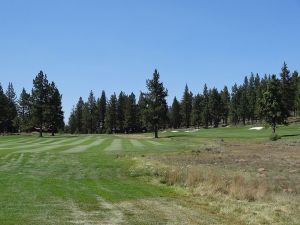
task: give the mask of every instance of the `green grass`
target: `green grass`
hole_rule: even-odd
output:
[[[251,131],[244,127],[240,128],[203,129],[194,133],[187,133],[183,131],[176,133],[168,132],[160,134],[161,138],[156,140],[150,138],[150,134],[138,135],[93,135],[63,136],[38,138],[30,135],[0,136],[0,224],[21,224],[25,225],[44,224],[167,224],[182,224],[190,220],[189,224],[256,224],[247,219],[237,219],[235,214],[225,214],[220,211],[226,198],[220,201],[210,196],[194,199],[191,191],[183,187],[166,185],[160,182],[160,175],[146,171],[134,175],[130,172],[141,163],[153,162],[153,157],[162,158],[168,156],[175,156],[180,158],[182,154],[188,154],[193,150],[221,138],[227,140],[258,140],[267,142],[271,130]],[[286,140],[299,137],[300,131],[298,126],[280,127],[278,133]],[[177,210],[186,216],[181,217],[175,214]],[[281,221],[282,217],[279,217],[279,225]]]

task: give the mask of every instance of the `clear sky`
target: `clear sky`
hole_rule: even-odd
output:
[[[123,90],[128,93],[132,91],[137,94],[145,89],[145,80],[151,77],[155,67],[159,70],[161,77],[169,91],[169,102],[175,95],[181,96],[186,82],[194,93],[201,91],[204,83],[221,88],[226,84],[231,86],[234,82],[242,83],[243,77],[253,72],[263,73],[279,73],[282,64],[285,60],[291,70],[300,69],[300,0],[197,0],[52,0],[0,0],[0,81],[5,88],[10,80],[19,94],[22,87],[30,89],[35,75],[41,70],[47,73],[49,80],[54,80],[63,94],[63,102],[66,118],[80,96],[86,98],[91,89],[98,96],[103,88],[109,94]]]

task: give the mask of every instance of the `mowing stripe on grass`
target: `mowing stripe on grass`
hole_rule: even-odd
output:
[[[68,149],[60,153],[77,153],[85,151],[93,147],[100,145],[105,139],[98,139],[94,141],[90,144],[86,145],[82,145]]]
[[[145,145],[139,141],[137,140],[130,140],[131,143],[134,147],[141,148],[145,147]]]
[[[122,150],[122,140],[120,139],[117,139],[113,140],[111,144],[107,147],[106,146],[105,151],[118,151]]]
[[[163,144],[155,141],[149,140],[147,140],[145,141],[152,145],[159,146],[163,145]]]

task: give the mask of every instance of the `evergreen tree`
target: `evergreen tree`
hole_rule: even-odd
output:
[[[83,106],[82,117],[83,127],[82,127],[84,135],[85,134],[90,134],[91,132],[90,128],[91,126],[91,117],[90,110],[88,102],[84,102]]]
[[[97,122],[98,118],[97,111],[96,101],[94,96],[93,91],[90,91],[87,104],[88,104],[88,109],[89,113],[88,117],[89,121],[88,128],[88,133],[92,134],[96,132]]]
[[[215,88],[214,88],[209,92],[211,93],[209,97],[209,105],[211,116],[211,120],[213,124],[213,125],[216,129],[219,125],[221,114],[221,98],[219,94],[217,89]]]
[[[299,105],[298,106],[299,101],[300,89],[299,82],[300,84],[300,79],[299,75],[297,71],[294,71],[292,75],[292,76],[291,80],[292,78],[291,84],[292,82],[292,89],[291,87],[293,94],[294,92],[293,96],[294,94],[293,101],[294,101],[293,108],[294,109],[292,109],[295,117],[297,114],[298,109]]]
[[[149,112],[149,106],[147,102],[146,94],[141,92],[139,97],[138,104],[138,115],[139,119],[138,124],[139,122],[139,128],[143,131],[147,131],[149,129],[150,125],[150,116],[148,112]]]
[[[276,77],[276,75],[273,75],[270,80],[269,80],[267,85],[267,89],[264,93],[260,103],[261,114],[262,114],[266,122],[271,126],[273,131],[273,135],[275,135],[276,129],[277,124],[281,124],[286,122],[287,116],[286,112],[284,111],[286,106],[284,104],[283,106],[282,96],[283,98],[280,88],[280,82]]]
[[[148,92],[146,95],[147,102],[148,106],[149,119],[155,134],[155,138],[158,138],[158,132],[159,126],[165,123],[168,109],[166,99],[167,95],[168,97],[168,92],[164,87],[162,82],[160,82],[160,76],[157,70],[155,69],[152,80],[147,80],[146,85],[147,83]]]
[[[125,113],[127,100],[127,97],[124,92],[121,91],[118,98],[117,107],[117,125],[120,132],[124,132]]]
[[[2,87],[0,83],[0,132],[2,133],[7,132],[6,125],[8,117],[9,102],[7,96],[5,95]]]
[[[64,113],[62,109],[62,96],[59,91],[54,82],[52,82],[49,86],[49,91],[48,100],[47,105],[48,103],[48,108],[46,112],[46,118],[50,128],[52,136],[60,129],[64,129]]]
[[[179,102],[176,97],[175,97],[173,101],[172,107],[171,107],[170,112],[170,116],[171,128],[172,126],[175,130],[176,129],[180,128],[182,121],[181,111],[181,107]]]
[[[41,70],[33,81],[32,98],[32,117],[34,125],[38,127],[40,135],[42,138],[44,125],[46,121],[45,112],[47,107],[48,93],[49,92],[47,76],[42,72]]]
[[[199,128],[202,122],[203,118],[202,119],[203,111],[203,97],[199,94],[198,94],[194,97],[193,101],[192,114],[192,123],[195,127]]]
[[[220,94],[221,96],[221,118],[223,121],[226,127],[228,124],[228,120],[230,108],[230,94],[226,85],[223,90],[222,90]]]
[[[189,90],[188,86],[186,84],[182,100],[181,105],[182,112],[184,125],[188,128],[190,127],[191,121],[192,105],[193,95]]]
[[[82,98],[83,97],[80,97],[76,106],[75,112],[74,115],[76,122],[76,131],[74,132],[79,133],[81,133],[79,134],[85,133],[83,127],[83,114],[84,106],[84,102]]]
[[[17,111],[16,96],[13,85],[12,83],[9,83],[6,93],[6,94],[8,101],[8,109],[7,116],[8,114],[6,125],[7,132],[11,133],[16,132],[16,127],[14,126],[14,122],[17,116]]]
[[[253,73],[252,73],[249,80],[249,84],[247,93],[248,95],[248,120],[249,120],[253,123],[256,118],[255,114],[256,108],[256,104],[257,100],[255,86],[255,78]]]
[[[243,125],[247,124],[246,123],[246,119],[250,118],[249,117],[249,97],[248,92],[249,84],[248,79],[249,78],[245,77],[243,86],[240,86],[240,90],[241,96],[240,96],[239,113],[241,120],[242,118]]]
[[[210,119],[209,102],[209,94],[208,89],[206,84],[204,85],[203,96],[203,123],[205,128],[208,128],[209,123]]]
[[[236,125],[238,124],[240,119],[239,118],[240,98],[240,91],[237,85],[238,84],[234,84],[233,88],[232,86],[231,101],[230,110],[231,122]]]
[[[128,97],[126,101],[125,114],[125,125],[126,133],[131,132],[136,132],[138,128],[138,110],[136,102],[136,98],[134,94],[132,92]]]
[[[32,130],[31,115],[31,105],[32,107],[31,101],[31,97],[29,93],[28,94],[24,88],[23,87],[18,103],[19,107],[18,108],[18,112],[20,120],[20,130],[24,132],[24,131],[26,132],[30,131],[31,128]]]
[[[117,126],[117,99],[116,94],[113,94],[110,99],[107,108],[107,113],[105,118],[105,122],[108,134],[109,133],[116,132]]]
[[[68,125],[68,129],[67,131],[72,134],[76,133],[77,129],[77,125],[76,116],[75,108],[73,108],[69,118]]]
[[[289,71],[286,63],[284,62],[280,75],[281,79],[281,83],[280,87],[281,87],[282,100],[283,108],[283,114],[284,112],[285,116],[289,116],[291,111],[293,110],[293,109],[295,98],[294,99],[295,94],[293,89],[292,80],[290,75],[290,71]]]
[[[102,91],[102,93],[97,105],[98,105],[98,115],[99,117],[98,124],[100,132],[102,133],[105,126],[105,119],[106,113],[107,101],[105,91]]]

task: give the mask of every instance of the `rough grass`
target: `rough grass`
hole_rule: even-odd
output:
[[[268,130],[258,131],[250,131],[246,128],[228,128],[201,130],[194,132],[163,133],[161,138],[157,140],[152,139],[150,134],[138,135],[64,136],[39,138],[30,135],[0,137],[0,224],[131,224],[226,224],[230,225],[253,224],[299,224],[300,218],[300,161],[298,133],[299,127],[283,127],[279,129],[282,139],[274,143],[268,140],[269,135]]]

